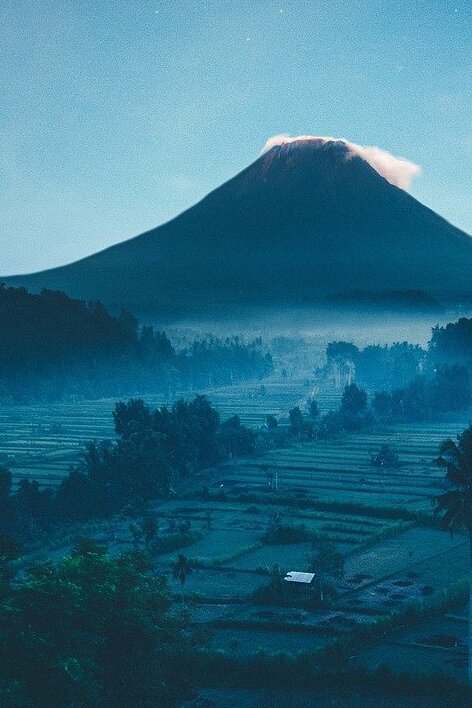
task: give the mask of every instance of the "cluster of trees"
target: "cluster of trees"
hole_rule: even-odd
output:
[[[152,564],[145,554],[135,551],[113,558],[106,554],[106,549],[85,539],[77,543],[70,556],[64,558],[56,565],[48,563],[32,565],[24,578],[2,584],[0,595],[0,705],[5,706],[46,706],[50,708],[68,706],[134,706],[151,707],[159,705],[174,706],[188,683],[181,667],[181,657],[190,655],[201,644],[183,620],[170,616],[171,597],[165,578],[156,578],[152,572]]]
[[[260,339],[247,343],[236,337],[222,340],[212,338],[188,344],[183,350],[177,352],[164,332],[157,331],[151,326],[139,326],[136,319],[123,309],[119,316],[112,316],[100,302],[88,303],[72,299],[60,292],[44,290],[39,294],[30,294],[23,288],[6,287],[0,283],[0,399],[27,402],[33,400],[49,401],[75,397],[87,398],[155,391],[167,392],[192,387],[224,384],[251,378],[262,378],[273,370],[272,357],[264,349]]]
[[[171,408],[163,407],[152,410],[140,399],[117,403],[113,414],[118,440],[89,441],[85,446],[82,458],[56,490],[40,489],[36,482],[22,480],[16,490],[12,491],[11,474],[7,469],[0,472],[0,532],[24,540],[33,537],[38,531],[55,523],[105,517],[125,509],[139,500],[147,500],[168,495],[174,485],[206,468],[231,457],[254,454],[256,434],[242,425],[237,416],[221,423],[218,413],[204,396],[198,396],[190,402],[179,400]]]
[[[234,382],[256,378],[261,379],[273,372],[274,368],[271,353],[265,350],[261,337],[247,342],[237,336],[227,337],[223,339],[210,336],[206,338],[195,340],[184,347],[178,360],[178,367],[181,374],[181,379],[185,388],[209,387],[226,385]]]
[[[326,351],[326,366],[320,371],[324,376],[329,378],[337,384],[350,383],[355,379],[359,385],[374,389],[381,387],[393,388],[405,385],[422,372],[426,356],[426,352],[421,347],[404,342],[394,344],[390,346],[371,345],[361,349],[349,342],[341,341],[336,341],[328,344]]]
[[[355,379],[358,384],[367,388],[391,390],[403,388],[419,376],[432,377],[436,371],[449,367],[459,366],[464,367],[472,374],[472,319],[461,318],[456,322],[450,323],[445,326],[437,326],[432,329],[432,334],[427,349],[405,342],[393,344],[389,346],[371,345],[361,349],[350,342],[336,341],[329,343],[326,349],[326,365],[317,372],[337,383],[350,383]],[[452,368],[453,373],[459,369]]]
[[[371,415],[383,422],[418,422],[435,419],[446,413],[466,409],[472,403],[472,320],[463,318],[456,323],[449,324],[445,327],[435,327],[427,350],[405,342],[386,346],[369,346],[361,350],[352,343],[341,341],[329,343],[326,350],[327,365],[318,372],[331,379],[338,385],[350,385],[355,381],[357,385],[378,391],[373,398]],[[345,429],[356,429],[358,421],[348,420]],[[335,416],[326,423],[339,423]]]
[[[343,392],[340,406],[338,410],[329,412],[321,418],[319,428],[319,435],[322,437],[329,437],[334,434],[344,431],[349,432],[359,431],[373,424],[374,420],[372,412],[368,406],[368,402],[367,393],[354,383],[345,386]]]
[[[404,388],[377,392],[373,395],[370,406],[367,393],[355,383],[347,384],[344,388],[339,409],[319,416],[318,407],[314,399],[309,403],[308,414],[304,414],[298,406],[289,411],[289,432],[292,439],[301,441],[316,438],[329,438],[340,433],[359,431],[372,425],[376,422],[385,423],[423,422],[439,419],[444,413],[455,412],[466,409],[472,402],[472,390],[469,373],[465,366],[454,364],[438,366],[432,378],[418,376]],[[266,428],[276,431],[277,422],[272,416],[267,419]]]
[[[404,388],[378,392],[374,396],[372,405],[377,419],[382,422],[420,422],[436,419],[445,413],[463,410],[470,406],[472,399],[472,391],[469,373],[465,366],[458,364],[448,365],[444,364],[436,369],[433,377],[429,378],[424,376],[415,378]]]
[[[303,413],[298,405],[289,411],[289,432],[291,439],[302,441],[317,438],[328,438],[342,432],[351,432],[363,429],[374,423],[374,415],[368,404],[367,393],[354,383],[344,386],[340,407],[337,411],[331,411],[320,417],[316,399],[309,401],[307,415]],[[275,422],[268,419],[266,425],[269,429]]]
[[[457,322],[448,324],[444,327],[437,326],[432,329],[432,337],[429,343],[429,353],[432,359],[437,363],[463,363],[470,369],[472,366],[472,319],[464,318],[460,318]]]

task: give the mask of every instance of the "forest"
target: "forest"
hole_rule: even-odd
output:
[[[164,332],[157,330],[151,325],[142,325],[125,309],[117,316],[110,314],[101,302],[88,303],[70,298],[62,292],[44,290],[39,294],[30,294],[24,289],[0,285],[0,400],[21,403],[36,401],[78,400],[141,393],[168,393],[205,386],[220,385],[252,378],[262,378],[272,372],[273,366],[270,354],[259,339],[247,342],[237,337],[222,339],[211,337],[188,342],[184,348],[176,350]]]

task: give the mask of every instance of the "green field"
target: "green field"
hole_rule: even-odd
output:
[[[272,653],[279,651],[296,653],[310,646],[324,646],[351,627],[400,610],[411,602],[422,603],[423,599],[454,585],[468,574],[467,541],[461,534],[452,538],[439,529],[410,520],[395,520],[396,512],[419,512],[431,515],[433,497],[444,490],[443,471],[432,463],[442,439],[456,436],[467,424],[458,422],[418,425],[402,425],[344,436],[335,440],[296,444],[292,448],[272,451],[259,460],[250,460],[224,465],[218,472],[215,488],[224,483],[227,501],[186,502],[185,507],[172,504],[172,512],[196,519],[210,512],[214,521],[204,540],[186,549],[187,557],[203,558],[211,567],[211,553],[219,571],[205,570],[201,577],[189,580],[187,593],[196,592],[223,601],[244,603],[242,609],[214,609],[211,622],[216,623],[215,645],[232,654],[246,654],[259,649]],[[252,583],[267,583],[262,570],[278,564],[282,571],[307,571],[311,544],[265,545],[260,541],[270,514],[278,510],[284,523],[295,525],[303,524],[308,531],[331,538],[345,557],[345,577],[338,585],[337,616],[323,618],[310,610],[297,619],[298,626],[288,632],[291,620],[272,607],[258,609],[250,603]],[[461,658],[453,656],[441,647],[425,646],[407,637],[361,653],[358,660],[371,665],[386,662],[394,670],[408,669],[414,663],[414,674],[443,671],[460,678],[465,676]],[[373,467],[370,460],[384,442],[390,444],[400,458],[401,466],[389,469]],[[429,620],[414,630],[420,636],[435,636],[435,620]],[[268,490],[268,473],[277,474],[278,492]],[[307,627],[313,624],[315,636],[306,635]],[[244,493],[251,499],[251,503],[239,501]],[[288,626],[283,633],[276,629],[280,624]],[[161,568],[170,576],[170,566]],[[170,553],[165,561],[170,564],[172,557]],[[398,650],[399,662],[393,657]],[[356,503],[358,507],[341,506]]]
[[[178,607],[183,589],[194,622],[214,629],[214,647],[235,655],[247,655],[257,651],[294,653],[321,648],[359,624],[390,613],[455,584],[468,573],[465,539],[459,535],[453,539],[427,522],[417,521],[413,513],[431,514],[431,499],[444,489],[443,471],[432,463],[442,439],[455,436],[467,425],[467,421],[383,427],[326,441],[296,443],[290,448],[270,451],[260,457],[226,464],[200,482],[209,488],[210,497],[158,501],[153,505],[162,538],[167,536],[171,523],[190,522],[195,541],[179,550],[154,554],[156,572],[167,576]],[[56,485],[78,459],[82,445],[88,440],[114,437],[111,413],[116,400],[0,408],[0,464],[8,464],[16,480],[22,477],[38,479],[44,485]],[[284,524],[303,527],[312,538],[329,538],[345,558],[345,578],[337,583],[337,598],[330,612],[300,608],[300,603],[284,595],[284,608],[256,604],[253,598],[268,582],[267,570],[277,564],[282,571],[310,571],[311,541],[285,545],[266,545],[262,538],[274,513],[278,513]],[[315,391],[308,381],[272,380],[206,391],[223,419],[238,414],[244,423],[259,428],[270,413],[283,423],[291,406],[304,406],[315,392],[322,412],[339,406],[340,391]],[[363,650],[356,659],[371,666],[386,663],[394,670],[414,668],[415,673],[443,670],[458,677],[465,675],[460,652],[426,645],[420,639],[442,634],[433,622],[447,622],[440,617],[399,636]],[[91,531],[105,537],[113,554],[132,545],[128,521],[117,519]],[[179,552],[185,554],[196,565],[184,588],[172,578],[172,565]],[[399,455],[400,466],[386,469],[372,466],[371,459],[385,442]],[[164,403],[157,397],[145,398],[152,407]],[[51,556],[60,556],[61,548],[51,550]],[[224,500],[217,495],[224,490]]]
[[[15,480],[22,478],[37,479],[41,484],[56,485],[66,475],[71,465],[77,463],[81,449],[87,440],[109,438],[114,436],[112,412],[117,399],[21,406],[0,405],[0,463],[10,467]],[[302,403],[310,389],[306,381],[300,380],[288,382],[284,380],[272,379],[262,382],[253,382],[204,391],[223,419],[238,414],[244,423],[253,427],[261,426],[269,413],[278,416],[286,415],[289,409],[298,403]],[[160,396],[145,396],[146,402],[152,407],[157,407],[165,403],[170,404],[179,397],[192,398],[194,394],[187,392],[165,402]]]
[[[443,471],[432,463],[437,454],[439,445],[446,437],[455,437],[468,423],[430,424],[400,425],[362,433],[347,435],[334,440],[300,444],[289,449],[269,452],[262,462],[249,460],[242,465],[227,465],[224,470],[227,477],[233,477],[250,488],[260,487],[267,483],[267,464],[272,473],[277,474],[279,494],[294,493],[324,502],[329,501],[364,504],[369,506],[392,507],[402,507],[412,510],[430,510],[431,500],[442,489]],[[382,443],[388,443],[399,456],[402,465],[397,468],[376,468],[371,463],[371,456],[378,452]]]

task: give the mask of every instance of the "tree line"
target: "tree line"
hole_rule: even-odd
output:
[[[28,293],[24,288],[0,286],[0,400],[22,403],[39,400],[45,402],[64,399],[91,398],[154,392],[171,393],[188,388],[227,384],[252,378],[262,378],[273,371],[272,359],[259,338],[247,343],[238,337],[201,339],[187,344],[177,351],[165,333],[149,325],[142,325],[125,309],[117,316],[110,314],[101,302],[88,303],[72,299],[60,292],[44,290],[39,294]]]
[[[406,342],[400,342],[389,345],[370,345],[362,349],[350,342],[342,341],[333,341],[328,344],[326,350],[326,364],[316,372],[329,379],[350,383],[354,378],[359,385],[372,389],[382,389],[390,390],[404,387],[419,375],[430,379],[437,370],[452,367],[456,372],[459,366],[470,375],[472,371],[472,319],[461,318],[456,322],[433,328],[431,338],[426,348]]]
[[[348,384],[344,387],[339,408],[320,416],[316,398],[310,401],[307,412],[302,411],[298,405],[289,411],[289,432],[292,438],[298,440],[308,440],[316,438],[329,438],[345,432],[356,432],[378,423],[416,423],[439,420],[444,414],[466,409],[472,401],[470,382],[467,372],[460,365],[448,367],[439,367],[433,378],[429,380],[425,377],[417,377],[404,388],[387,391],[374,392],[369,403],[368,393],[355,383]],[[273,416],[269,416],[265,425],[275,434],[279,423]]]

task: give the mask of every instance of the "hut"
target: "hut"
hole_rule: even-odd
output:
[[[284,582],[287,583],[286,587],[289,588],[289,592],[294,596],[301,596],[305,597],[313,592],[315,585],[315,580],[316,576],[314,573],[310,573],[297,571],[289,571],[284,578]]]

